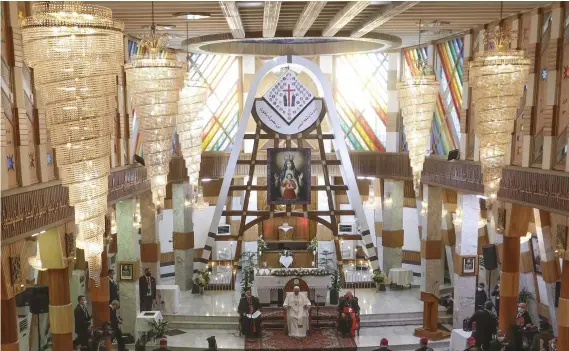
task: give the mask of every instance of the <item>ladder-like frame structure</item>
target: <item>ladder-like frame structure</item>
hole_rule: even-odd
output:
[[[302,57],[289,55],[275,58],[265,63],[254,76],[242,114],[232,150],[224,176],[220,192],[202,255],[196,262],[194,274],[207,268],[221,216],[241,216],[234,263],[235,266],[241,253],[241,245],[245,231],[253,226],[271,218],[285,216],[296,216],[314,220],[328,227],[334,235],[335,247],[339,266],[342,262],[338,233],[338,215],[355,215],[361,227],[361,239],[365,245],[364,250],[373,270],[380,269],[371,234],[365,215],[348,151],[334,102],[331,88],[323,73],[315,63]],[[308,211],[308,205],[302,205],[302,211],[293,211],[290,204],[285,205],[285,211],[276,211],[275,206],[271,204],[269,210],[248,211],[251,191],[267,190],[267,186],[252,184],[255,166],[267,164],[267,160],[257,160],[260,140],[274,140],[274,147],[279,147],[280,141],[284,139],[286,147],[291,149],[293,138],[301,148],[304,140],[318,140],[320,159],[310,161],[322,167],[325,184],[312,186],[311,190],[326,191],[329,210],[323,211]],[[322,112],[315,124],[305,131],[294,135],[280,135],[265,127],[255,114],[254,104],[256,92],[263,77],[276,67],[291,64],[303,66],[306,72],[317,85],[323,100]],[[223,211],[229,191],[246,191],[242,211]],[[249,164],[247,185],[231,185],[236,166],[240,164]],[[345,190],[353,210],[336,210],[332,191]],[[251,160],[238,160],[244,139],[254,139]],[[328,166],[339,166],[345,185],[331,185]],[[324,147],[324,140],[334,140],[336,160],[327,160]],[[248,120],[252,113],[257,123],[255,134],[245,134]],[[326,114],[333,131],[333,134],[322,134],[321,122]],[[247,216],[258,216],[253,221],[246,223]],[[329,216],[330,221],[323,220],[320,216]],[[348,239],[360,239],[360,235]]]

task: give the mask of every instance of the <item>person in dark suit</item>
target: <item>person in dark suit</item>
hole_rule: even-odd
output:
[[[108,269],[109,285],[109,302],[111,305],[114,300],[120,301],[118,290],[118,284],[115,280],[115,274],[114,270],[110,269],[109,271]]]
[[[496,315],[499,316],[500,302],[500,293],[499,291],[500,287],[500,282],[498,281],[491,295],[495,297],[495,305]]]
[[[261,309],[261,306],[258,298],[251,295],[251,287],[247,287],[244,292],[244,296],[240,300],[238,307],[238,313],[240,316],[241,330],[246,337],[261,337],[261,316],[255,319],[251,319],[246,317],[247,314],[252,314]]]
[[[122,323],[122,319],[117,316],[117,311],[120,307],[120,304],[118,300],[113,300],[110,305],[110,320],[111,328],[117,341],[119,351],[126,351],[125,344],[122,336],[122,332],[120,328],[120,324]]]
[[[380,342],[380,347],[376,349],[372,350],[375,351],[390,351],[392,350],[388,348],[388,340],[386,338],[382,338]]]
[[[484,292],[485,285],[484,283],[480,283],[477,288],[477,290],[475,293],[475,311],[481,310],[484,309],[484,306],[487,300],[487,295],[485,291]]]
[[[475,322],[476,324],[476,331],[473,336],[476,340],[476,346],[481,346],[485,350],[489,350],[489,345],[494,335],[497,331],[497,322],[494,316],[491,311],[493,306],[492,301],[487,301],[485,305],[483,310],[476,311],[472,316],[469,321],[469,327],[472,328],[472,323]]]
[[[156,298],[156,282],[155,278],[151,276],[151,271],[148,267],[145,270],[145,275],[140,277],[139,280],[140,305],[140,311],[151,311],[152,309],[153,302]]]
[[[75,333],[78,335],[76,340],[82,347],[86,347],[89,343],[89,329],[91,325],[91,316],[88,311],[86,306],[87,302],[86,297],[81,294],[78,298],[78,304],[74,310]]]
[[[350,290],[344,296],[340,298],[338,308],[340,314],[340,318],[338,324],[338,328],[343,335],[346,336],[349,334],[353,337],[357,328],[358,318],[359,318],[360,308],[357,297],[354,297]]]
[[[215,336],[211,336],[206,339],[208,342],[208,348],[204,351],[218,351],[216,340]]]
[[[426,337],[422,337],[420,340],[420,347],[414,351],[433,351],[432,349],[428,347],[428,340]]]
[[[154,351],[169,351],[171,350],[167,348],[167,340],[166,338],[162,338],[161,340],[160,338],[160,347],[153,350]]]
[[[531,325],[532,325],[532,321],[529,312],[527,312],[527,305],[524,303],[519,303],[518,308],[518,316],[522,316],[524,320],[524,326]]]

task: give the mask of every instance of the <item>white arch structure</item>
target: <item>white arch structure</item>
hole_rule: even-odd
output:
[[[318,87],[318,93],[323,97],[329,122],[333,130],[336,156],[341,162],[340,170],[345,183],[348,187],[347,194],[350,203],[360,224],[362,241],[365,245],[365,252],[371,264],[373,271],[380,268],[359,192],[345,140],[339,117],[334,102],[331,88],[321,69],[314,62],[299,56],[288,55],[275,58],[266,62],[258,71],[254,77],[244,106],[234,144],[224,176],[220,192],[201,258],[197,260],[194,273],[205,270],[206,266],[211,255],[211,251],[215,240],[218,225],[220,220],[243,143],[247,125],[253,106],[257,89],[263,77],[278,66],[294,64],[302,66]],[[340,240],[337,236],[333,240]]]

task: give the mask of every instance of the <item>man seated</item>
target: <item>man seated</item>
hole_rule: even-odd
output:
[[[388,348],[388,340],[386,338],[382,338],[380,342],[380,347],[376,349],[372,350],[375,351],[390,351],[392,350]]]
[[[261,317],[259,316],[256,318],[250,318],[246,315],[252,315],[256,312],[260,310],[261,306],[258,298],[253,296],[252,295],[250,286],[245,289],[244,295],[241,298],[238,307],[238,313],[240,316],[241,330],[246,337],[261,337]]]
[[[283,306],[286,309],[288,333],[289,336],[299,338],[306,337],[306,333],[309,327],[309,320],[308,316],[311,305],[310,301],[305,294],[301,294],[299,286],[294,286],[294,293],[288,293],[285,299]]]
[[[351,291],[349,291],[340,299],[338,308],[340,315],[340,319],[338,325],[340,332],[345,336],[349,335],[353,337],[355,336],[355,332],[357,328],[360,310],[357,297],[354,297]]]
[[[428,340],[426,337],[422,337],[420,340],[420,348],[419,348],[414,351],[433,351],[432,349],[428,347]]]
[[[463,351],[477,351],[479,350],[477,346],[476,345],[476,341],[474,337],[469,337],[467,340],[467,348]]]
[[[159,348],[154,349],[153,351],[169,351],[171,350],[167,348],[167,339],[165,338],[161,338],[159,344],[160,345]]]
[[[522,316],[524,319],[524,326],[532,325],[532,322],[531,317],[528,311],[527,310],[527,305],[524,303],[519,303],[518,308],[518,316]]]

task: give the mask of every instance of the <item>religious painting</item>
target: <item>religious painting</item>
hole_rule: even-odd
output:
[[[474,275],[476,270],[475,268],[475,264],[476,256],[468,256],[466,257],[462,257],[462,274],[470,274]]]
[[[136,277],[135,271],[136,263],[135,261],[122,261],[120,262],[119,263],[119,280],[124,281],[133,281],[137,278]]]
[[[541,259],[539,250],[538,239],[537,235],[533,234],[531,240],[531,247],[533,263],[534,267],[534,271],[539,274],[542,274],[541,266],[540,263]]]
[[[270,148],[267,153],[267,202],[269,205],[290,204],[310,204],[311,162],[311,149],[307,148],[297,148],[293,149],[277,148]]]

